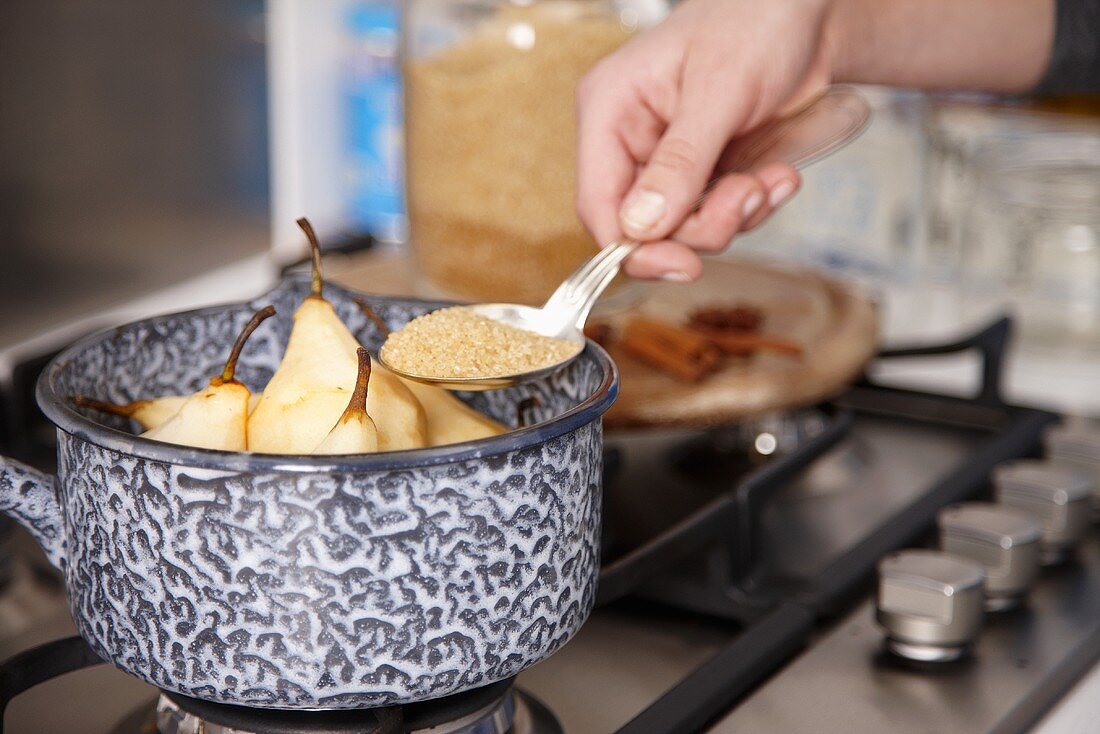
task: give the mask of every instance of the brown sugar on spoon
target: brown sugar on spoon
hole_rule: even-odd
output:
[[[493,320],[463,307],[450,307],[420,316],[389,336],[381,351],[384,362],[408,374],[432,378],[482,378],[506,376],[540,369],[557,364],[575,355],[578,351],[577,345],[562,339],[548,337]]]

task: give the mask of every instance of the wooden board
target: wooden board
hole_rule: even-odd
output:
[[[639,304],[626,311],[606,316],[605,320],[619,325],[635,312],[682,324],[697,307],[747,305],[759,308],[766,314],[761,333],[792,340],[802,345],[806,352],[800,359],[765,352],[744,360],[730,360],[716,373],[697,383],[684,382],[642,362],[612,346],[608,349],[621,371],[620,398],[605,418],[607,428],[662,426],[701,426],[741,420],[814,403],[838,393],[856,378],[875,352],[877,340],[877,314],[872,300],[858,288],[809,269],[775,265],[758,260],[708,260],[702,280],[693,284],[661,284],[650,286]]]

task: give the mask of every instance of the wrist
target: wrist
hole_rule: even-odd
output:
[[[871,51],[870,46],[875,42],[872,29],[875,2],[883,3],[888,0],[872,0],[868,3],[861,0],[828,0],[823,21],[821,41],[825,63],[831,82],[861,82],[863,75],[860,71],[861,59],[867,57]]]

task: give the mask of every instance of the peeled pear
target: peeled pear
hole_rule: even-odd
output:
[[[427,423],[427,440],[429,446],[445,445],[483,438],[504,433],[507,429],[504,425],[476,411],[454,396],[451,392],[435,386],[399,378],[423,407]],[[356,298],[355,302],[366,317],[372,322],[383,337],[388,336],[390,330],[383,320],[364,299]]]
[[[508,430],[504,425],[475,410],[454,396],[451,392],[435,386],[402,379],[404,383],[417,399],[423,407],[427,418],[428,442],[431,446],[445,445],[478,439],[501,434]]]
[[[428,432],[426,415],[423,407],[406,385],[398,377],[372,358],[371,383],[367,398],[367,411],[374,417],[379,433],[379,451],[393,451],[425,447],[429,445],[427,437]]]
[[[371,373],[371,359],[368,351],[360,346],[358,350],[359,369],[354,391],[344,412],[337,423],[313,453],[318,454],[355,454],[372,453],[378,451],[378,441],[377,428],[367,411],[368,385]]]
[[[157,398],[138,400],[123,404],[108,403],[78,395],[73,397],[74,404],[108,413],[134,419],[146,431],[160,426],[177,413],[189,396],[166,396]],[[261,397],[261,392],[249,396],[249,412],[253,411]]]
[[[344,413],[354,390],[358,372],[358,352],[360,345],[323,295],[319,244],[309,221],[299,218],[298,223],[308,237],[313,257],[313,289],[294,314],[294,323],[282,361],[263,392],[263,396],[248,420],[249,449],[257,452],[281,454],[309,454],[323,442]],[[373,363],[366,401],[367,412],[375,418],[379,451],[416,448],[426,446],[426,428],[423,408],[405,385],[396,376]]]
[[[189,396],[167,396],[158,398],[137,400],[124,404],[109,403],[88,398],[82,395],[77,395],[72,398],[73,403],[82,407],[88,407],[103,412],[133,419],[139,423],[144,430],[158,427],[178,412]]]
[[[235,379],[236,364],[247,340],[263,320],[275,314],[275,308],[268,306],[254,314],[235,342],[221,374],[212,378],[206,387],[185,399],[175,414],[160,425],[142,434],[146,438],[187,446],[232,451],[246,451],[248,446],[247,436],[248,408],[250,393],[247,387]]]

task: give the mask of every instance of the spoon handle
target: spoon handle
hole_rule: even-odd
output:
[[[634,240],[621,240],[610,244],[584,263],[557,288],[542,308],[545,313],[562,314],[570,327],[574,326],[578,329],[582,329],[593,306],[603,292],[618,273],[621,263],[641,245]]]

